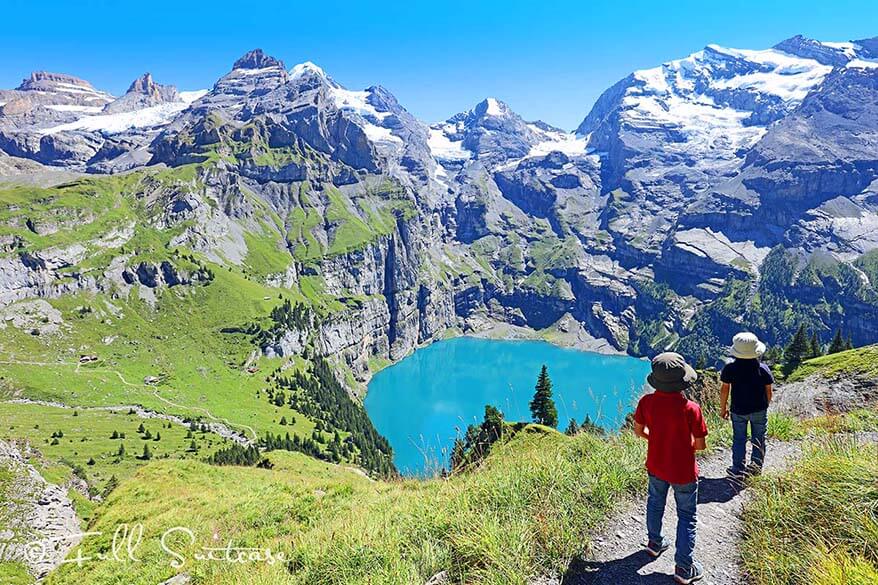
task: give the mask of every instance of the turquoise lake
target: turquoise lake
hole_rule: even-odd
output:
[[[469,424],[482,422],[485,404],[497,406],[509,421],[530,421],[529,404],[542,363],[547,365],[552,381],[560,428],[565,429],[571,417],[581,423],[586,414],[609,430],[617,430],[641,393],[651,366],[648,361],[625,356],[612,356],[558,347],[543,341],[509,341],[461,337],[434,343],[376,374],[369,385],[364,407],[378,430],[393,446],[395,463],[402,474],[417,475],[433,473],[445,465],[457,433],[463,434]]]

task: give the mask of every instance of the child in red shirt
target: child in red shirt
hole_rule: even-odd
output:
[[[662,535],[662,522],[668,491],[673,486],[678,518],[676,535],[675,582],[687,585],[703,578],[703,569],[693,558],[697,518],[696,514],[698,479],[698,468],[695,458],[695,451],[706,449],[705,441],[708,431],[699,405],[689,400],[681,393],[697,379],[696,373],[678,353],[666,352],[655,357],[652,362],[652,371],[646,380],[657,391],[640,398],[635,414],[635,434],[648,440],[647,470],[649,474],[649,491],[646,520],[648,536],[647,551],[655,558],[670,547]]]

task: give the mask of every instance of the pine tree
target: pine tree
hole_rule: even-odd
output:
[[[143,437],[144,440],[148,440],[152,439],[152,435],[150,431],[147,429],[144,434]]]
[[[105,486],[101,493],[103,499],[106,499],[110,494],[118,485],[118,480],[115,475],[112,475]]]
[[[762,361],[770,365],[778,364],[782,361],[783,357],[783,349],[777,346],[770,346],[762,356]]]
[[[784,349],[784,371],[788,374],[797,368],[810,352],[811,346],[803,323],[798,329],[790,342]]]
[[[141,423],[138,428],[137,431],[139,433],[144,433],[145,429],[143,423]]]
[[[842,336],[841,329],[837,329],[833,338],[829,346],[827,353],[832,354],[838,353],[845,350],[845,341]]]
[[[591,420],[590,415],[586,414],[581,426],[581,431],[600,436],[604,436],[606,433],[605,429],[596,423]]]
[[[565,432],[568,436],[573,436],[577,434],[579,430],[579,426],[575,419],[571,418]]]
[[[117,451],[117,457],[121,459],[125,457],[126,451],[125,453],[125,448],[123,443],[120,443],[119,448]]]
[[[810,346],[808,354],[808,359],[818,357],[822,354],[822,350],[817,333],[812,331],[812,332],[809,344]]]
[[[459,435],[454,442],[451,453],[451,469],[454,470],[458,469],[464,462],[465,458],[465,442]]]
[[[288,424],[285,416],[282,416],[279,423],[281,426],[285,426]]]
[[[143,455],[142,453],[141,459],[144,460],[148,460],[152,458],[152,455],[148,444],[144,444]]]
[[[853,340],[851,335],[849,335],[845,343],[845,350],[850,350],[854,348]]]
[[[155,436],[154,441],[159,441],[161,440],[161,436],[160,432],[157,432]]]
[[[188,451],[192,452],[196,452],[198,449],[196,442],[193,440],[192,440],[188,449]]]
[[[96,463],[94,459],[93,458],[89,458],[88,462],[87,460],[87,465],[92,466],[94,466]]]
[[[110,438],[113,440],[118,439],[119,437],[118,431],[114,430],[111,435]]]
[[[535,393],[533,399],[530,403],[530,408],[534,422],[548,426],[553,428],[557,427],[558,421],[557,409],[552,398],[552,383],[548,375],[547,367],[543,364],[535,388]]]

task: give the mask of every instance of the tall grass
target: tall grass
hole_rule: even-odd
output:
[[[272,470],[212,467],[193,462],[165,461],[148,465],[115,491],[89,528],[110,535],[118,522],[143,522],[148,537],[140,552],[140,563],[90,563],[81,568],[68,564],[50,578],[49,583],[123,583],[160,582],[178,572],[169,567],[155,540],[163,531],[174,525],[193,526],[199,529],[197,546],[209,544],[213,531],[221,535],[221,539],[284,551],[291,558],[287,564],[232,566],[214,563],[185,567],[198,584],[255,583],[325,585],[360,584],[407,585],[421,583],[443,570],[454,583],[524,585],[535,575],[562,574],[572,559],[585,551],[588,535],[619,502],[646,486],[643,465],[645,444],[626,432],[610,440],[583,434],[571,438],[543,427],[528,426],[506,442],[495,444],[489,457],[478,468],[444,479],[373,482],[344,469],[312,460],[298,454],[270,453],[276,467]],[[91,540],[81,547],[85,556],[109,545],[107,536]]]
[[[742,549],[744,565],[756,585],[828,585],[842,584],[861,585],[878,583],[878,448],[859,445],[851,438],[834,437],[810,444],[800,463],[790,473],[760,478],[754,484],[754,494],[745,511],[744,518],[745,525]]]

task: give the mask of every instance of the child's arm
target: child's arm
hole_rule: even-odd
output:
[[[635,422],[634,425],[634,432],[636,436],[649,440],[649,432],[648,427],[642,424]]]
[[[693,437],[692,442],[693,447],[695,451],[700,451],[706,449],[706,440],[704,437],[698,438]]]
[[[773,388],[772,384],[767,384],[765,387],[766,395],[768,403],[771,403],[773,396]]]
[[[730,390],[730,383],[722,383],[721,387],[720,396],[720,414],[721,418],[726,419],[728,418],[728,402]]]

